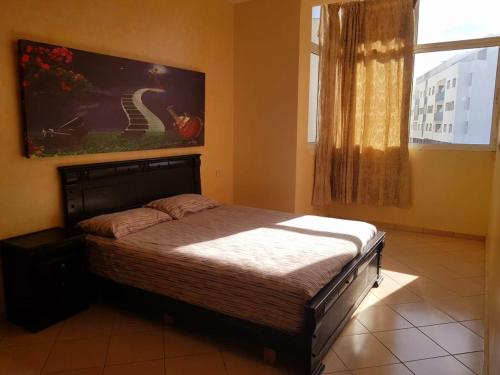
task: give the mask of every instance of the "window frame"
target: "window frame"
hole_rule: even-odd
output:
[[[482,151],[497,151],[497,145],[498,135],[500,123],[500,36],[462,40],[440,42],[420,44],[417,43],[418,35],[420,0],[417,0],[415,7],[415,22],[414,45],[414,59],[417,54],[424,53],[480,48],[494,47],[498,47],[497,66],[492,113],[492,119],[489,144],[444,144],[408,143],[410,149],[439,150],[459,150]],[[413,77],[412,79],[412,93],[413,91]],[[500,151],[500,143],[498,147]],[[411,95],[410,100],[413,100]]]

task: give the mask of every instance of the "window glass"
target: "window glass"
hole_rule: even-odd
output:
[[[419,44],[471,39],[488,37],[500,35],[500,0],[420,0],[419,10],[418,37],[417,39]]]
[[[315,54],[311,53],[310,56],[310,74],[309,97],[308,126],[308,142],[316,142],[317,138],[317,127],[316,123],[317,113],[318,96],[317,94],[318,88],[319,56]]]
[[[498,54],[498,46],[488,48],[470,49],[423,53],[415,54],[414,75],[412,101],[413,114],[410,121],[429,125],[436,130],[433,134],[426,134],[421,131],[410,129],[410,143],[433,143],[472,144],[485,145],[490,144],[494,99]],[[446,135],[440,130],[443,123],[450,124]],[[434,113],[420,110],[430,106],[434,106]],[[436,93],[429,95],[429,88],[436,86]],[[450,80],[455,84],[453,88],[445,88]]]

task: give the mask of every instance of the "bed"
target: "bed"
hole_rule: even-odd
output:
[[[129,300],[163,310],[175,317],[205,322],[228,328],[273,350],[293,352],[304,374],[320,374],[324,368],[322,361],[334,340],[371,287],[381,282],[380,265],[385,235],[368,223],[286,213],[231,205],[222,206],[194,214],[181,219],[162,223],[118,239],[89,235],[87,241],[89,268],[100,288],[113,290],[113,294],[122,294]],[[63,191],[66,224],[71,227],[81,220],[101,214],[138,207],[154,199],[186,193],[201,193],[200,172],[200,155],[191,155],[64,167],[59,168]]]

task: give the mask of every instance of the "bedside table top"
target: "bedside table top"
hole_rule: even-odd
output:
[[[31,250],[55,244],[60,244],[80,239],[85,234],[80,231],[56,227],[49,229],[18,236],[3,240],[2,243],[22,249]]]

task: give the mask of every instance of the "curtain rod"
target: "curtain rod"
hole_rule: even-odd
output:
[[[316,6],[326,4],[344,3],[357,2],[376,1],[378,1],[376,0],[312,0],[311,3],[312,6]],[[413,6],[416,7],[416,5],[419,0],[413,0]],[[379,1],[383,1],[384,0],[377,0]]]

